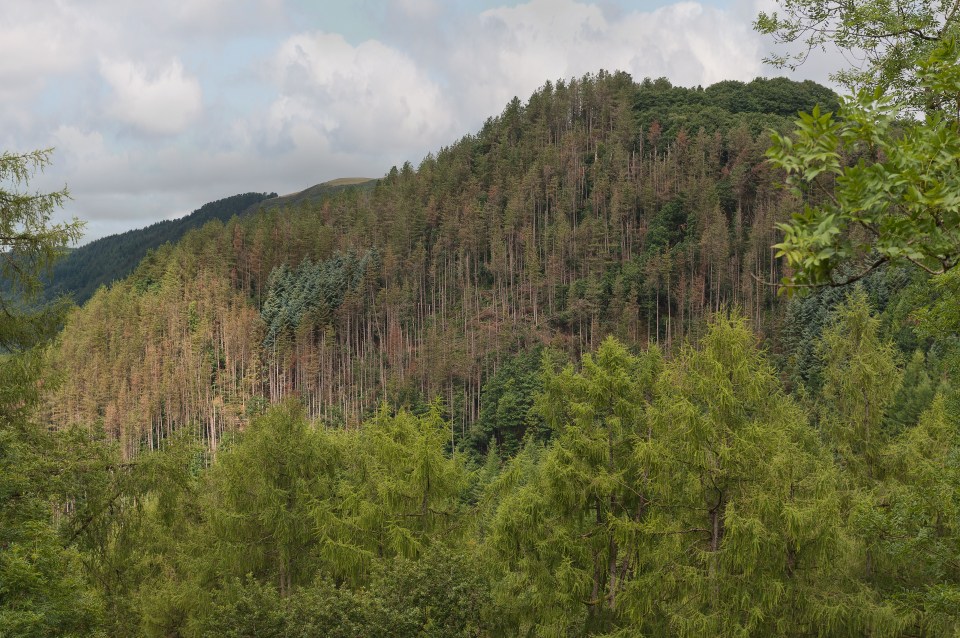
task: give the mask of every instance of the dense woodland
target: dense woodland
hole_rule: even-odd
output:
[[[54,265],[45,289],[46,298],[52,299],[60,295],[68,295],[78,304],[84,304],[99,287],[110,284],[125,277],[133,271],[148,251],[166,243],[175,243],[191,229],[197,228],[214,219],[225,221],[240,215],[268,199],[277,197],[276,193],[246,193],[208,203],[183,218],[158,222],[147,227],[98,239],[72,251]]]
[[[468,439],[483,409],[482,387],[511,357],[544,345],[576,359],[612,334],[628,345],[660,344],[667,351],[726,303],[739,306],[762,332],[780,321],[775,287],[781,268],[773,257],[774,223],[788,218],[793,203],[764,159],[768,126],[789,127],[780,111],[835,104],[836,96],[819,86],[780,79],[715,85],[704,90],[671,87],[665,80],[635,84],[625,74],[602,74],[545,86],[522,105],[517,99],[479,132],[413,166],[392,170],[375,188],[211,225],[149,255],[129,278],[99,292],[68,320],[54,366],[66,380],[50,400],[51,419],[59,423],[101,423],[131,457],[184,427],[194,427],[212,449],[261,405],[297,395],[312,417],[353,428],[382,403],[419,409],[439,396],[452,422],[455,443]]]
[[[476,133],[376,182],[208,224],[149,252],[133,273],[68,312],[54,344],[0,360],[6,394],[0,397],[0,636],[550,636],[954,636],[960,630],[960,394],[954,381],[960,362],[960,271],[932,275],[920,256],[889,241],[865,256],[891,254],[862,273],[854,254],[828,274],[835,284],[779,295],[776,281],[802,282],[803,258],[815,269],[826,254],[814,240],[811,258],[789,241],[806,241],[802,224],[856,183],[840,166],[866,167],[864,146],[837,155],[838,177],[802,156],[810,139],[815,163],[830,155],[805,128],[821,113],[849,108],[822,86],[779,79],[689,88],[602,72],[545,85],[525,102],[515,99]],[[958,166],[953,181],[931,195],[952,215]],[[791,165],[781,137],[792,135],[801,158]],[[876,231],[870,219],[828,236]],[[910,140],[910,122],[900,119],[890,138]],[[777,130],[781,153],[767,151]]]

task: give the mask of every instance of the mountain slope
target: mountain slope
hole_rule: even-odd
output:
[[[225,221],[234,216],[250,210],[265,200],[276,197],[276,193],[246,193],[208,203],[190,214],[178,219],[158,222],[147,227],[101,238],[73,250],[55,266],[47,292],[48,299],[60,295],[71,295],[77,304],[83,304],[101,286],[123,278],[129,274],[150,250],[168,242],[176,242],[189,230],[200,227],[214,219]]]
[[[356,188],[363,190],[373,189],[377,182],[376,178],[355,177],[353,178],[339,178],[318,184],[292,194],[276,196],[262,203],[265,208],[281,208],[309,202],[318,202],[335,195],[345,190]],[[252,207],[245,212],[250,213],[256,212],[256,207]]]
[[[341,178],[318,184],[295,194],[279,196],[275,193],[246,193],[211,202],[182,218],[158,222],[147,227],[105,237],[73,250],[55,266],[46,294],[49,299],[63,294],[71,295],[78,305],[86,302],[100,286],[122,279],[132,271],[148,251],[168,242],[175,243],[186,233],[213,220],[228,221],[231,217],[253,214],[262,207],[271,208],[285,207],[303,202],[318,201],[350,188],[371,188],[376,181],[370,178]]]
[[[786,219],[795,204],[763,157],[769,128],[788,127],[777,94],[792,108],[835,103],[836,97],[821,86],[776,79],[699,89],[674,88],[664,81],[634,83],[626,73],[602,74],[546,85],[523,104],[516,99],[479,131],[413,165],[396,168],[369,189],[347,189],[321,201],[307,199],[188,233],[179,244],[153,252],[130,277],[98,293],[69,319],[54,365],[68,378],[50,405],[50,417],[60,423],[101,421],[131,455],[187,425],[211,447],[266,403],[298,394],[313,415],[350,427],[382,401],[418,407],[439,397],[456,424],[453,440],[484,446],[483,433],[471,432],[483,412],[502,409],[485,401],[484,384],[515,355],[545,345],[567,357],[578,357],[612,333],[628,344],[658,343],[667,350],[702,328],[704,316],[728,303],[740,306],[761,330],[777,322],[781,306],[772,288],[757,282],[777,280],[782,273],[770,247],[775,241],[774,223]],[[530,399],[517,387],[498,393],[513,402],[511,422],[526,427],[515,411]]]

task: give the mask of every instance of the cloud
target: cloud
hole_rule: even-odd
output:
[[[52,145],[57,149],[58,159],[63,158],[67,161],[81,163],[99,159],[105,155],[105,145],[103,135],[97,131],[85,131],[76,126],[60,125],[51,136]]]
[[[396,8],[410,16],[419,19],[433,19],[439,16],[442,12],[442,8],[439,0],[395,0],[395,4]]]
[[[5,93],[37,89],[46,75],[68,71],[76,68],[79,62],[72,52],[58,25],[51,28],[40,23],[22,25],[18,28],[5,30],[0,38],[0,86]]]
[[[282,43],[269,65],[269,72],[279,93],[269,110],[265,125],[273,144],[285,142],[300,146],[308,139],[322,139],[335,151],[391,153],[448,141],[455,129],[451,105],[436,82],[407,55],[378,41],[366,41],[354,47],[338,35],[318,32],[294,35]]]
[[[117,0],[4,0],[0,5],[0,145],[17,150],[57,146],[53,167],[38,179],[37,188],[69,186],[74,198],[65,214],[90,219],[89,238],[189,212],[208,201],[250,190],[291,192],[328,179],[348,175],[378,176],[407,159],[415,164],[424,156],[476,130],[516,95],[523,101],[546,81],[580,76],[602,69],[627,71],[636,79],[665,76],[678,85],[695,85],[776,73],[760,64],[770,46],[749,28],[757,10],[776,0],[718,0],[642,3],[625,0],[557,0],[444,2],[440,0],[368,0],[347,9],[307,0],[157,0],[148,4]],[[824,80],[816,59],[801,69],[800,77]]]
[[[114,95],[108,113],[146,133],[166,135],[180,133],[199,116],[202,108],[202,93],[199,81],[194,77],[186,75],[180,60],[175,58],[154,73],[129,61],[102,59],[100,65],[100,73],[113,90]]]

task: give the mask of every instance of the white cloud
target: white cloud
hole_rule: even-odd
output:
[[[6,91],[35,87],[46,74],[64,72],[75,68],[79,63],[63,33],[61,24],[49,25],[34,23],[3,30],[0,39],[0,85]]]
[[[202,95],[200,83],[196,78],[186,74],[181,62],[175,58],[157,71],[152,73],[145,68],[129,61],[104,59],[100,62],[100,72],[115,93],[107,110],[111,115],[145,132],[153,134],[175,134],[184,131],[200,114],[202,107]]]
[[[64,158],[68,161],[77,161],[81,162],[93,160],[98,160],[106,154],[103,135],[97,131],[85,131],[75,126],[61,125],[53,133],[51,141],[57,152],[57,160]]]
[[[437,0],[395,0],[396,7],[408,15],[420,19],[433,19],[439,16],[442,10],[441,3]]]
[[[748,22],[727,12],[694,2],[683,2],[665,6],[650,12],[621,10],[610,16],[600,6],[567,0],[533,0],[522,5],[492,9],[484,12],[446,56],[448,77],[458,85],[455,93],[461,97],[458,106],[475,120],[500,111],[507,100],[515,95],[523,99],[547,80],[566,79],[602,69],[627,71],[636,79],[664,76],[679,85],[709,84],[725,79],[749,80],[762,73],[757,37],[751,30]]]
[[[400,149],[422,148],[424,144],[442,144],[455,134],[452,106],[436,83],[406,55],[377,41],[367,41],[354,47],[337,34],[311,33],[292,36],[282,43],[270,66],[270,74],[275,80],[279,95],[270,108],[265,125],[274,143],[286,140],[298,146],[304,143],[303,135],[325,139],[334,150],[388,154]]]

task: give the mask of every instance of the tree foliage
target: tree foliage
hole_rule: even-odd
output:
[[[102,609],[100,598],[80,574],[81,554],[62,542],[51,513],[74,493],[71,478],[74,461],[65,437],[51,432],[35,420],[35,411],[40,400],[41,351],[61,320],[63,306],[26,306],[24,302],[34,302],[41,292],[41,276],[70,242],[79,238],[80,222],[51,223],[52,215],[68,195],[66,189],[50,193],[25,193],[31,178],[49,162],[51,149],[22,154],[4,152],[0,157],[0,274],[17,296],[0,296],[0,635],[33,637],[94,635]]]
[[[799,51],[773,54],[764,60],[778,67],[795,69],[806,61],[812,51],[834,47],[854,58],[862,60],[862,64],[833,73],[832,79],[853,91],[865,88],[871,92],[878,90],[894,96],[898,102],[925,110],[933,104],[922,85],[918,65],[943,41],[957,36],[960,25],[960,9],[954,0],[917,1],[905,0],[871,0],[852,3],[835,0],[780,0],[780,12],[760,13],[754,24],[755,29],[762,34],[773,35],[778,44],[799,45]]]
[[[955,159],[960,155],[960,80],[957,43],[947,40],[919,65],[920,85],[928,94],[949,100],[946,109],[928,113],[923,122],[904,120],[902,109],[880,92],[863,91],[844,101],[836,115],[816,109],[800,116],[793,136],[774,134],[768,157],[786,172],[788,188],[804,203],[803,212],[795,214],[791,222],[778,225],[785,237],[776,247],[794,272],[782,280],[788,290],[798,287],[838,285],[855,281],[885,264],[911,264],[933,275],[947,273],[960,262],[960,170]],[[855,263],[856,271],[851,274],[838,273],[840,264]]]

